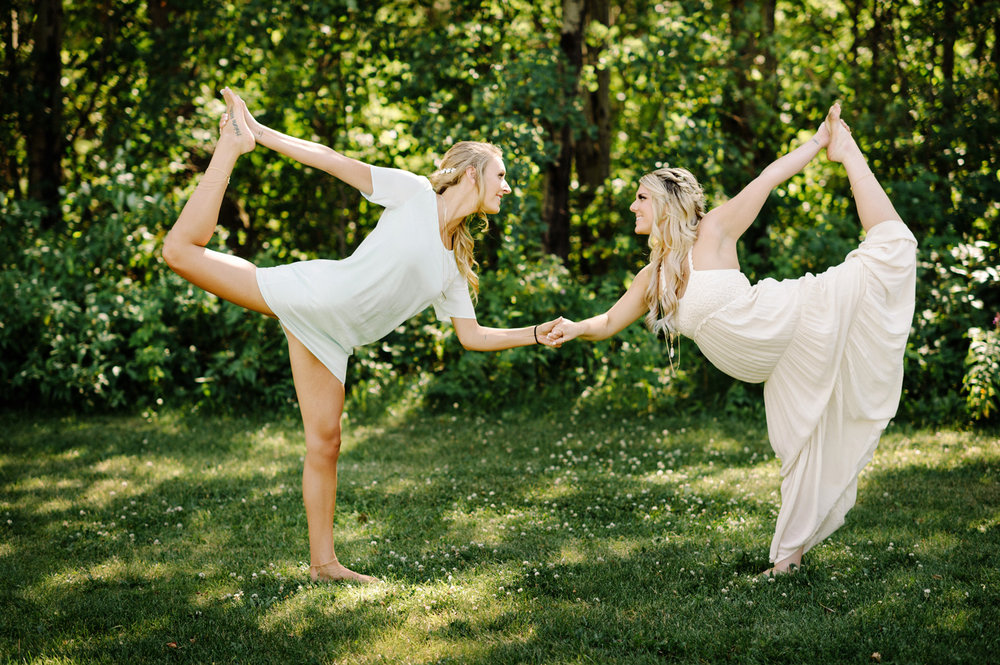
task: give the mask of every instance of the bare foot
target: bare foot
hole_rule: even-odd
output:
[[[241,154],[252,151],[256,144],[255,140],[246,123],[241,105],[242,101],[227,87],[222,90],[227,109],[220,122],[220,143],[224,141],[234,143]]]
[[[264,126],[259,123],[250,112],[245,102],[239,95],[228,88],[225,89],[231,94],[235,116],[243,118],[244,125],[257,142],[262,138]]]
[[[839,102],[835,102],[830,108],[827,116],[824,121],[820,126],[813,138],[818,143],[821,148],[827,147],[830,143],[832,128],[831,117],[835,116],[839,120],[840,106]]]
[[[839,117],[839,105],[837,105],[835,116],[832,108],[826,122],[830,125],[831,137],[827,150],[827,158],[834,162],[841,162],[855,154],[860,154],[860,150],[852,137],[850,128],[845,121]]]
[[[313,582],[323,582],[342,581],[369,584],[379,582],[377,578],[365,575],[352,571],[340,564],[338,560],[335,559],[319,566],[310,566],[310,577]]]
[[[799,565],[792,563],[782,567],[777,565],[760,573],[758,577],[766,579],[776,577],[780,575],[790,574],[795,572],[799,569]]]

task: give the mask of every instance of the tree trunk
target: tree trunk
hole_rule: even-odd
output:
[[[0,173],[4,182],[3,193],[18,199],[23,195],[20,185],[21,168],[17,158],[17,136],[21,134],[20,130],[13,126],[20,117],[24,107],[20,90],[20,70],[18,56],[22,37],[18,14],[16,8],[5,3],[1,10],[6,14],[0,18],[0,25],[4,54],[4,70],[7,74],[0,79],[4,83],[0,93],[7,108],[2,113],[3,123],[0,127],[0,143],[5,147],[0,152]],[[8,117],[13,121],[8,123]]]
[[[569,257],[571,232],[570,223],[571,188],[574,170],[579,181],[579,194],[576,203],[581,209],[590,205],[598,189],[608,178],[610,171],[610,144],[611,122],[610,99],[610,72],[605,68],[597,68],[597,89],[592,92],[580,91],[579,80],[586,61],[597,66],[601,48],[588,53],[585,40],[587,26],[592,19],[610,26],[610,3],[606,0],[562,0],[563,18],[560,47],[570,68],[565,98],[568,103],[580,97],[583,101],[588,131],[575,138],[569,125],[555,128],[553,134],[560,147],[557,160],[549,166],[545,180],[545,198],[543,213],[547,226],[545,249],[565,260]]]
[[[545,250],[565,260],[569,254],[570,221],[569,194],[572,176],[572,165],[574,152],[572,132],[568,124],[553,127],[553,138],[559,146],[558,158],[547,168],[545,180],[545,194],[543,206],[543,216],[547,224],[544,240]],[[565,103],[570,104],[575,97],[582,61],[585,0],[562,0],[563,19],[560,41],[560,48],[568,63],[571,76],[567,78],[566,88],[561,92]]]
[[[742,154],[750,157],[745,163],[740,186],[745,185],[774,159],[776,151],[774,143],[762,130],[767,124],[761,116],[760,109],[774,109],[776,104],[778,84],[775,59],[770,46],[775,23],[775,0],[758,3],[748,3],[744,0],[732,0],[730,7],[730,36],[734,52],[732,64],[736,96],[725,104],[733,111],[725,123],[728,135],[733,139]],[[766,243],[759,242],[767,233],[765,224],[754,224],[749,227],[743,237],[744,244],[750,251],[766,251]],[[755,69],[761,72],[760,84],[748,74]]]
[[[34,43],[29,92],[33,106],[27,119],[26,144],[28,159],[28,197],[44,204],[46,208],[43,224],[48,228],[58,225],[62,219],[59,191],[62,180],[61,169],[64,145],[62,134],[62,120],[61,57],[63,10],[60,0],[37,0],[33,36]]]

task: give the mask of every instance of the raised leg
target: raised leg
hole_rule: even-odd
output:
[[[196,286],[238,305],[270,316],[274,316],[261,295],[256,279],[256,266],[241,258],[207,249],[207,245],[213,236],[230,174],[239,156],[253,149],[255,144],[242,119],[242,114],[234,115],[235,109],[232,93],[227,89],[223,92],[227,102],[227,111],[220,123],[220,136],[209,166],[164,241],[163,256],[170,268]]]
[[[307,518],[311,562],[310,575],[314,581],[343,580],[361,582],[375,582],[375,578],[351,571],[339,563],[334,549],[333,524],[336,504],[337,468],[341,442],[341,420],[345,396],[344,386],[299,340],[286,330],[293,377],[305,432],[306,452],[303,473],[303,497]]]
[[[862,226],[866,232],[879,223],[890,220],[902,220],[867,163],[863,154],[852,137],[850,128],[839,116],[839,106],[834,107],[827,119],[831,134],[830,142],[827,148],[827,155],[830,160],[843,163],[850,182]]]

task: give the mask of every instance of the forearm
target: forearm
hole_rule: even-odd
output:
[[[575,323],[574,326],[579,332],[573,336],[589,341],[596,341],[606,339],[612,336],[617,332],[611,324],[610,314],[606,312]]]
[[[259,124],[254,131],[257,142],[305,165],[324,171],[366,194],[371,194],[373,190],[371,170],[368,164],[346,156],[331,148],[315,142],[292,137]]]
[[[772,189],[798,173],[811,161],[815,158],[821,149],[821,145],[814,137],[774,161],[761,172],[759,178],[766,180]]]
[[[254,134],[257,143],[308,166],[325,170],[326,163],[338,153],[332,149],[319,143],[290,136],[259,124]]]
[[[503,329],[478,326],[474,331],[463,336],[460,341],[465,349],[475,351],[496,351],[518,347],[538,344],[538,334],[535,326],[521,328]]]

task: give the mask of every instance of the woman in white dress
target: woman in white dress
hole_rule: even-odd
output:
[[[703,191],[691,174],[680,168],[664,168],[642,177],[630,210],[636,215],[635,233],[650,235],[651,259],[616,304],[607,312],[579,322],[563,320],[549,336],[560,344],[577,337],[594,340],[612,336],[643,315],[650,329],[691,337],[716,368],[746,382],[763,382],[769,440],[782,464],[781,504],[770,552],[771,574],[799,566],[804,553],[839,527],[856,500],[857,476],[871,458],[883,430],[896,411],[901,390],[903,356],[914,310],[916,242],[879,184],[834,103],[823,125],[809,141],[776,160],[736,196],[705,214]],[[737,243],[775,187],[802,170],[825,147],[829,160],[844,164],[866,238],[845,260],[822,274],[781,281],[765,279],[752,286],[739,269]]]
[[[460,142],[445,153],[439,170],[427,178],[396,169],[380,168],[357,161],[319,144],[286,136],[257,122],[237,95],[227,88],[223,92],[227,109],[220,123],[220,137],[205,173],[164,241],[163,256],[169,267],[190,282],[228,301],[280,320],[287,338],[293,378],[305,430],[306,452],[303,474],[303,497],[307,516],[312,580],[374,581],[341,565],[334,551],[333,530],[347,360],[353,348],[377,340],[420,311],[433,305],[439,320],[451,321],[464,349],[492,351],[539,343],[554,345],[546,336],[556,321],[519,329],[487,328],[477,323],[469,289],[479,290],[467,221],[472,216],[498,213],[502,197],[510,192],[500,151],[492,144]],[[367,199],[386,208],[377,224],[351,257],[340,261],[318,260],[262,269],[245,260],[205,248],[214,232],[230,173],[239,156],[254,149],[258,143],[307,165],[320,169],[358,189]]]

